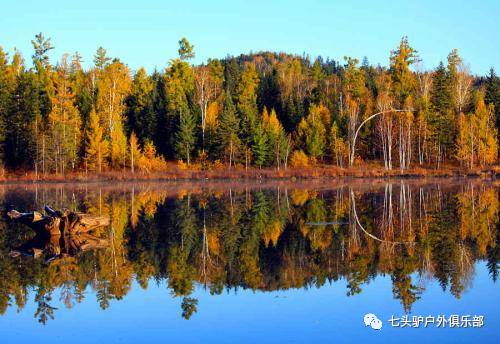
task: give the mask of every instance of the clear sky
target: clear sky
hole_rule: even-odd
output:
[[[360,58],[367,56],[371,64],[388,65],[390,50],[395,48],[403,35],[407,35],[412,46],[418,50],[425,68],[434,68],[455,47],[466,62],[470,64],[473,73],[485,74],[491,66],[500,71],[500,0],[464,1],[460,0],[380,1],[326,1],[315,0],[289,1],[255,0],[251,1],[229,0],[218,1],[106,0],[57,0],[35,1],[31,0],[3,1],[0,5],[0,45],[10,52],[17,47],[29,61],[32,54],[31,39],[40,31],[51,38],[55,48],[51,54],[52,62],[66,52],[79,51],[88,67],[97,46],[103,46],[112,57],[118,57],[133,69],[143,66],[150,70],[164,68],[170,59],[177,55],[177,41],[184,36],[195,45],[196,63],[215,57],[267,50],[328,57],[338,60],[347,55]]]

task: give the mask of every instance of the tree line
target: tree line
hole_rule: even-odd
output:
[[[183,166],[206,169],[224,164],[230,168],[267,167],[282,168],[324,164],[346,167],[363,160],[380,160],[386,169],[398,168],[404,170],[414,166],[439,167],[443,163],[455,163],[467,168],[495,164],[498,157],[498,131],[500,124],[500,79],[492,68],[487,76],[474,76],[455,49],[433,70],[424,70],[417,52],[405,36],[390,54],[390,67],[371,66],[365,56],[361,64],[356,58],[344,57],[344,63],[335,60],[270,52],[263,52],[210,60],[197,66],[190,62],[195,56],[194,47],[184,38],[179,41],[178,56],[170,61],[165,70],[148,74],[144,68],[133,71],[119,59],[109,57],[102,46],[95,53],[92,67],[84,70],[79,52],[72,55],[64,54],[60,61],[52,65],[48,54],[54,45],[41,32],[33,40],[33,67],[28,67],[22,55],[16,49],[11,56],[0,47],[0,135],[2,164],[10,170],[31,170],[41,174],[80,171],[131,170],[151,171],[166,169],[166,160],[179,160]],[[353,143],[360,124],[374,113],[382,113],[361,127],[355,148]]]

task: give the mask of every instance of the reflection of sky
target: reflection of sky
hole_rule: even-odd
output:
[[[211,296],[208,290],[198,287],[192,296],[199,300],[198,311],[187,321],[181,317],[181,298],[173,298],[164,281],[158,287],[152,280],[147,290],[142,290],[135,282],[131,291],[120,301],[111,301],[110,307],[104,311],[100,309],[94,294],[88,290],[84,301],[68,311],[59,300],[59,289],[54,293],[52,305],[59,308],[55,313],[55,320],[48,321],[47,326],[41,326],[33,316],[36,309],[32,294],[26,306],[18,315],[13,307],[0,319],[0,343],[129,343],[147,343],[166,338],[173,343],[246,342],[250,343],[279,342],[351,342],[355,340],[364,340],[368,343],[379,342],[427,342],[454,343],[477,341],[483,343],[494,342],[500,331],[500,315],[498,311],[500,292],[489,276],[485,262],[476,263],[476,273],[472,288],[462,294],[462,298],[458,300],[447,291],[443,292],[437,281],[431,280],[421,298],[412,306],[412,315],[485,315],[485,326],[481,329],[447,329],[437,328],[403,329],[391,328],[387,321],[391,315],[402,316],[402,306],[398,300],[393,299],[391,276],[379,276],[369,284],[362,286],[363,292],[347,298],[345,280],[318,288],[268,292],[254,292],[247,290],[225,292],[221,295]],[[364,313],[374,312],[385,324],[380,332],[364,326],[363,319]]]

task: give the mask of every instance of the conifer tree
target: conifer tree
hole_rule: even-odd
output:
[[[486,78],[485,99],[486,105],[493,105],[494,109],[494,115],[496,127],[500,130],[500,77],[497,76],[494,69],[491,68],[487,77]]]
[[[266,163],[269,154],[268,137],[265,132],[261,125],[257,125],[255,129],[253,134],[253,138],[252,151],[255,164],[260,168]]]
[[[220,154],[228,159],[230,169],[234,163],[236,155],[240,147],[241,143],[238,134],[240,126],[240,122],[236,114],[236,109],[229,93],[225,91],[224,96],[224,101],[222,111],[219,118],[219,124],[217,128],[217,140]]]
[[[259,82],[259,78],[254,64],[247,64],[241,76],[237,90],[237,108],[240,115],[243,134],[243,140],[247,146],[251,145],[255,130],[257,126],[257,118],[258,114],[257,103],[257,90]]]
[[[433,75],[433,86],[431,92],[431,114],[429,120],[431,128],[433,139],[435,161],[439,164],[447,155],[452,153],[455,140],[454,123],[452,109],[452,104],[450,90],[450,83],[448,74],[442,61]]]
[[[151,77],[147,75],[145,68],[140,68],[136,73],[133,80],[130,94],[126,99],[126,103],[127,107],[126,114],[128,128],[135,131],[138,139],[143,142],[148,139],[152,141],[156,128],[156,115],[154,109],[153,97],[154,83]]]
[[[194,149],[195,139],[195,129],[196,125],[194,117],[189,109],[180,118],[179,130],[176,134],[176,148],[179,156],[186,160],[187,164],[189,165],[191,161],[191,155]]]
[[[267,108],[264,108],[262,116],[262,125],[264,129],[268,139],[268,153],[269,151],[268,163],[275,162],[278,169],[279,169],[286,158],[288,145],[286,134],[280,122],[277,117],[276,111],[272,108],[270,115],[268,115]]]
[[[328,110],[322,105],[312,105],[307,117],[300,122],[298,129],[298,134],[302,141],[303,147],[311,158],[318,159],[323,156],[326,143],[326,134],[325,123],[329,124],[330,118]]]
[[[87,146],[85,158],[86,168],[92,171],[102,172],[107,166],[107,158],[109,154],[109,143],[105,136],[105,130],[101,124],[100,119],[94,109],[92,109],[90,115],[89,122],[89,129],[87,133]]]
[[[95,67],[99,70],[103,70],[108,64],[111,60],[106,54],[107,54],[106,50],[101,46],[97,50],[94,56],[94,63]]]

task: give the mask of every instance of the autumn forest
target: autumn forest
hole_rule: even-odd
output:
[[[498,157],[498,134],[500,123],[500,80],[493,69],[485,76],[474,75],[455,49],[435,69],[424,69],[417,51],[404,36],[388,55],[388,67],[371,65],[366,57],[361,61],[348,57],[341,61],[271,52],[262,52],[209,60],[201,65],[192,65],[196,47],[184,38],[179,41],[178,56],[171,59],[164,69],[149,73],[143,68],[133,71],[120,58],[110,57],[102,46],[94,54],[92,67],[85,69],[80,53],[64,54],[59,61],[50,61],[48,54],[53,47],[52,41],[41,33],[32,40],[33,49],[32,64],[17,51],[7,52],[0,47],[0,134],[2,163],[6,172],[27,171],[38,176],[74,173],[101,173],[107,171],[125,171],[144,174],[178,168],[190,170],[286,169],[320,166],[342,169],[368,162],[375,163],[382,169],[403,171],[418,167],[435,170],[447,164],[466,170],[496,165]]]

